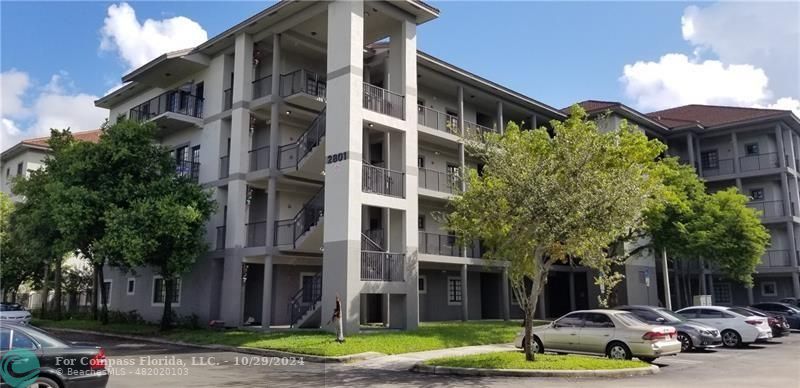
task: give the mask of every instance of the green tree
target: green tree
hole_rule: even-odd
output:
[[[452,201],[446,219],[448,226],[464,240],[482,239],[487,247],[486,258],[492,260],[507,260],[512,289],[525,315],[525,351],[527,360],[533,360],[531,329],[537,302],[552,265],[577,256],[587,263],[602,260],[609,246],[632,228],[636,227],[648,198],[658,186],[658,181],[651,172],[656,163],[655,159],[665,149],[662,143],[648,140],[642,133],[624,126],[618,130],[601,133],[580,107],[575,106],[566,122],[552,121],[553,137],[544,128],[522,132],[517,125],[510,124],[504,136],[488,135],[485,142],[467,141],[469,152],[484,164],[481,175],[472,169],[466,173],[468,189]]]

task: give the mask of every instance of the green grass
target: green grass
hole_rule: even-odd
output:
[[[313,355],[330,356],[341,356],[371,351],[387,354],[395,354],[447,348],[512,342],[521,328],[518,321],[429,322],[420,324],[419,329],[414,331],[371,331],[347,336],[344,344],[335,343],[334,334],[320,331],[283,331],[268,333],[240,330],[226,330],[222,331],[177,329],[167,333],[159,333],[157,326],[140,324],[116,324],[102,325],[98,322],[78,320],[58,321],[34,320],[32,324],[43,327],[78,329],[121,334],[153,335],[168,339],[198,344],[214,344],[286,351]]]
[[[645,367],[650,365],[637,360],[613,360],[605,358],[575,355],[536,354],[533,362],[526,361],[523,352],[513,351],[444,358],[435,359],[426,361],[425,364],[438,366],[453,367],[499,369],[524,369],[547,370],[601,370]]]

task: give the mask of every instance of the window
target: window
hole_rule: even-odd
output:
[[[153,290],[152,305],[163,305],[165,299],[166,291],[165,283],[162,276],[157,275],[153,277]],[[176,278],[173,282],[173,289],[172,302],[174,306],[178,306],[180,302],[181,278]]]
[[[36,343],[31,338],[17,330],[15,330],[8,328],[2,328],[0,331],[0,351],[3,351],[13,349],[36,349],[37,347]]]
[[[766,282],[762,282],[761,285],[761,292],[762,296],[777,296],[777,287],[776,282],[772,281],[768,281]]]
[[[418,230],[422,230],[421,231],[425,229],[425,217],[424,215],[420,215],[419,217],[418,215]]]
[[[720,311],[709,309],[700,309],[698,312],[697,317],[701,319],[710,319],[723,318],[724,316],[722,312]]]
[[[745,145],[745,151],[746,155],[758,155],[759,153],[759,147],[758,143],[749,143]]]
[[[22,175],[23,171],[23,164],[21,161],[17,166],[17,170],[16,175],[18,176]]]
[[[427,281],[425,276],[421,275],[418,278],[418,290],[419,294],[426,294],[427,292]]]
[[[418,168],[424,168],[425,166],[425,157],[423,156],[418,156]]]
[[[460,277],[448,277],[448,305],[461,305],[462,301],[462,281]]]
[[[104,280],[103,288],[104,292],[105,292],[107,305],[111,305],[111,301],[112,281],[110,280]],[[102,304],[102,295],[98,295],[98,304]]]
[[[6,173],[6,179],[10,178],[10,168],[7,168]]]
[[[573,313],[567,315],[556,321],[556,327],[582,327],[584,324],[582,313]]]
[[[697,312],[698,314],[699,309],[686,309],[678,312],[678,314],[686,318],[693,319],[691,318],[696,318],[698,317]]]
[[[763,188],[755,188],[757,189],[752,189],[750,190],[750,194],[751,200],[756,201],[760,201],[764,200],[764,192]]]
[[[712,150],[710,151],[706,151],[701,153],[701,166],[706,169],[715,169],[719,168],[719,162],[717,150]]]
[[[713,287],[713,299],[715,304],[732,304],[731,288],[729,283],[715,283]]]
[[[301,273],[301,277],[302,297],[301,299],[302,303],[314,303],[318,298],[321,292],[322,291],[318,288],[322,285],[319,281],[315,281],[316,274],[308,272],[310,273]]]
[[[127,281],[127,295],[134,295],[135,291],[135,278],[129,278]]]
[[[604,314],[598,313],[584,313],[585,327],[588,328],[613,328],[614,325],[610,318]]]
[[[660,318],[665,320],[661,315],[657,313],[650,310],[642,309],[636,309],[632,310],[628,310],[642,320],[649,323],[659,323],[658,319]]]

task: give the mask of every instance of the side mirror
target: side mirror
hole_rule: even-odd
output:
[[[662,317],[658,317],[656,320],[657,323],[662,323],[666,322],[666,319]]]

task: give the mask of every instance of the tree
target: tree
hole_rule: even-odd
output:
[[[522,132],[516,124],[510,124],[504,136],[488,135],[485,143],[467,140],[469,152],[485,165],[480,175],[474,170],[466,171],[467,189],[449,204],[451,212],[446,216],[447,226],[464,240],[482,239],[487,247],[486,258],[492,260],[507,260],[512,289],[525,315],[525,352],[527,360],[533,361],[531,334],[536,304],[552,265],[574,256],[591,262],[605,256],[605,250],[620,236],[636,226],[646,202],[658,185],[658,181],[651,172],[656,163],[656,157],[665,149],[662,143],[648,140],[643,134],[624,126],[618,130],[601,133],[580,107],[575,106],[566,122],[552,121],[553,137],[543,128]]]

